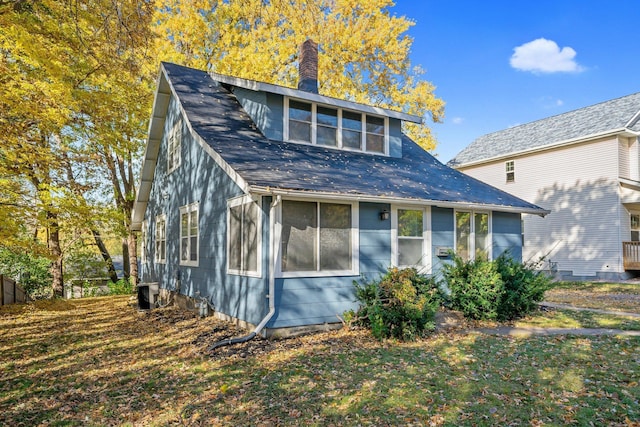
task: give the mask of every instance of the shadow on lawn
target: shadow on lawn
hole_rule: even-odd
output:
[[[637,419],[640,407],[630,396],[640,394],[637,364],[628,363],[639,341],[610,338],[551,337],[520,339],[457,334],[437,335],[415,343],[376,342],[367,332],[342,330],[278,341],[254,340],[238,346],[222,347],[212,354],[205,352],[214,341],[243,333],[230,325],[211,318],[198,319],[190,313],[169,309],[138,313],[127,298],[72,300],[73,309],[62,312],[37,311],[20,315],[0,313],[0,425],[257,425],[313,425],[500,424],[505,422],[525,424],[578,422],[623,425],[625,418]],[[30,326],[30,319],[40,323],[21,332],[12,325]]]

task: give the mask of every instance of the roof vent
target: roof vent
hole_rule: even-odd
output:
[[[318,44],[308,38],[300,47],[299,60],[299,74],[298,89],[309,92],[318,94]]]

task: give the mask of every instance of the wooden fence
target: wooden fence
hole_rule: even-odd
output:
[[[8,277],[0,274],[0,306],[15,303],[23,303],[28,301],[28,297],[22,288],[15,281]]]

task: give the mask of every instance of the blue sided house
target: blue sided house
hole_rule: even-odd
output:
[[[521,213],[544,215],[549,212],[444,165],[402,133],[402,121],[420,122],[416,116],[319,95],[317,79],[317,49],[301,59],[301,81],[297,89],[220,75],[167,63],[161,64],[139,188],[133,214],[133,223],[141,233],[141,281],[192,299],[206,299],[219,317],[234,320],[267,336],[287,327],[296,329],[336,323],[345,309],[356,308],[353,281],[378,278],[391,266],[412,266],[427,274],[437,274],[451,249],[467,259],[483,255],[493,258],[508,250],[512,257],[520,260],[522,251]]]

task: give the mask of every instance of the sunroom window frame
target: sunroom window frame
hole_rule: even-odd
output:
[[[312,145],[322,147],[382,156],[389,156],[389,117],[337,106],[317,102],[293,97],[284,97],[283,132],[283,140],[292,143]],[[304,141],[291,139],[289,135],[290,109],[290,101],[294,101],[311,105],[311,141]],[[317,138],[318,123],[317,116],[318,107],[337,110],[336,145],[317,144]],[[360,133],[360,147],[357,149],[344,146],[342,140],[343,122],[343,112],[359,114],[361,126]],[[367,135],[372,133],[367,131],[367,117],[372,117],[382,119],[384,123],[383,152],[373,151],[367,151]]]

